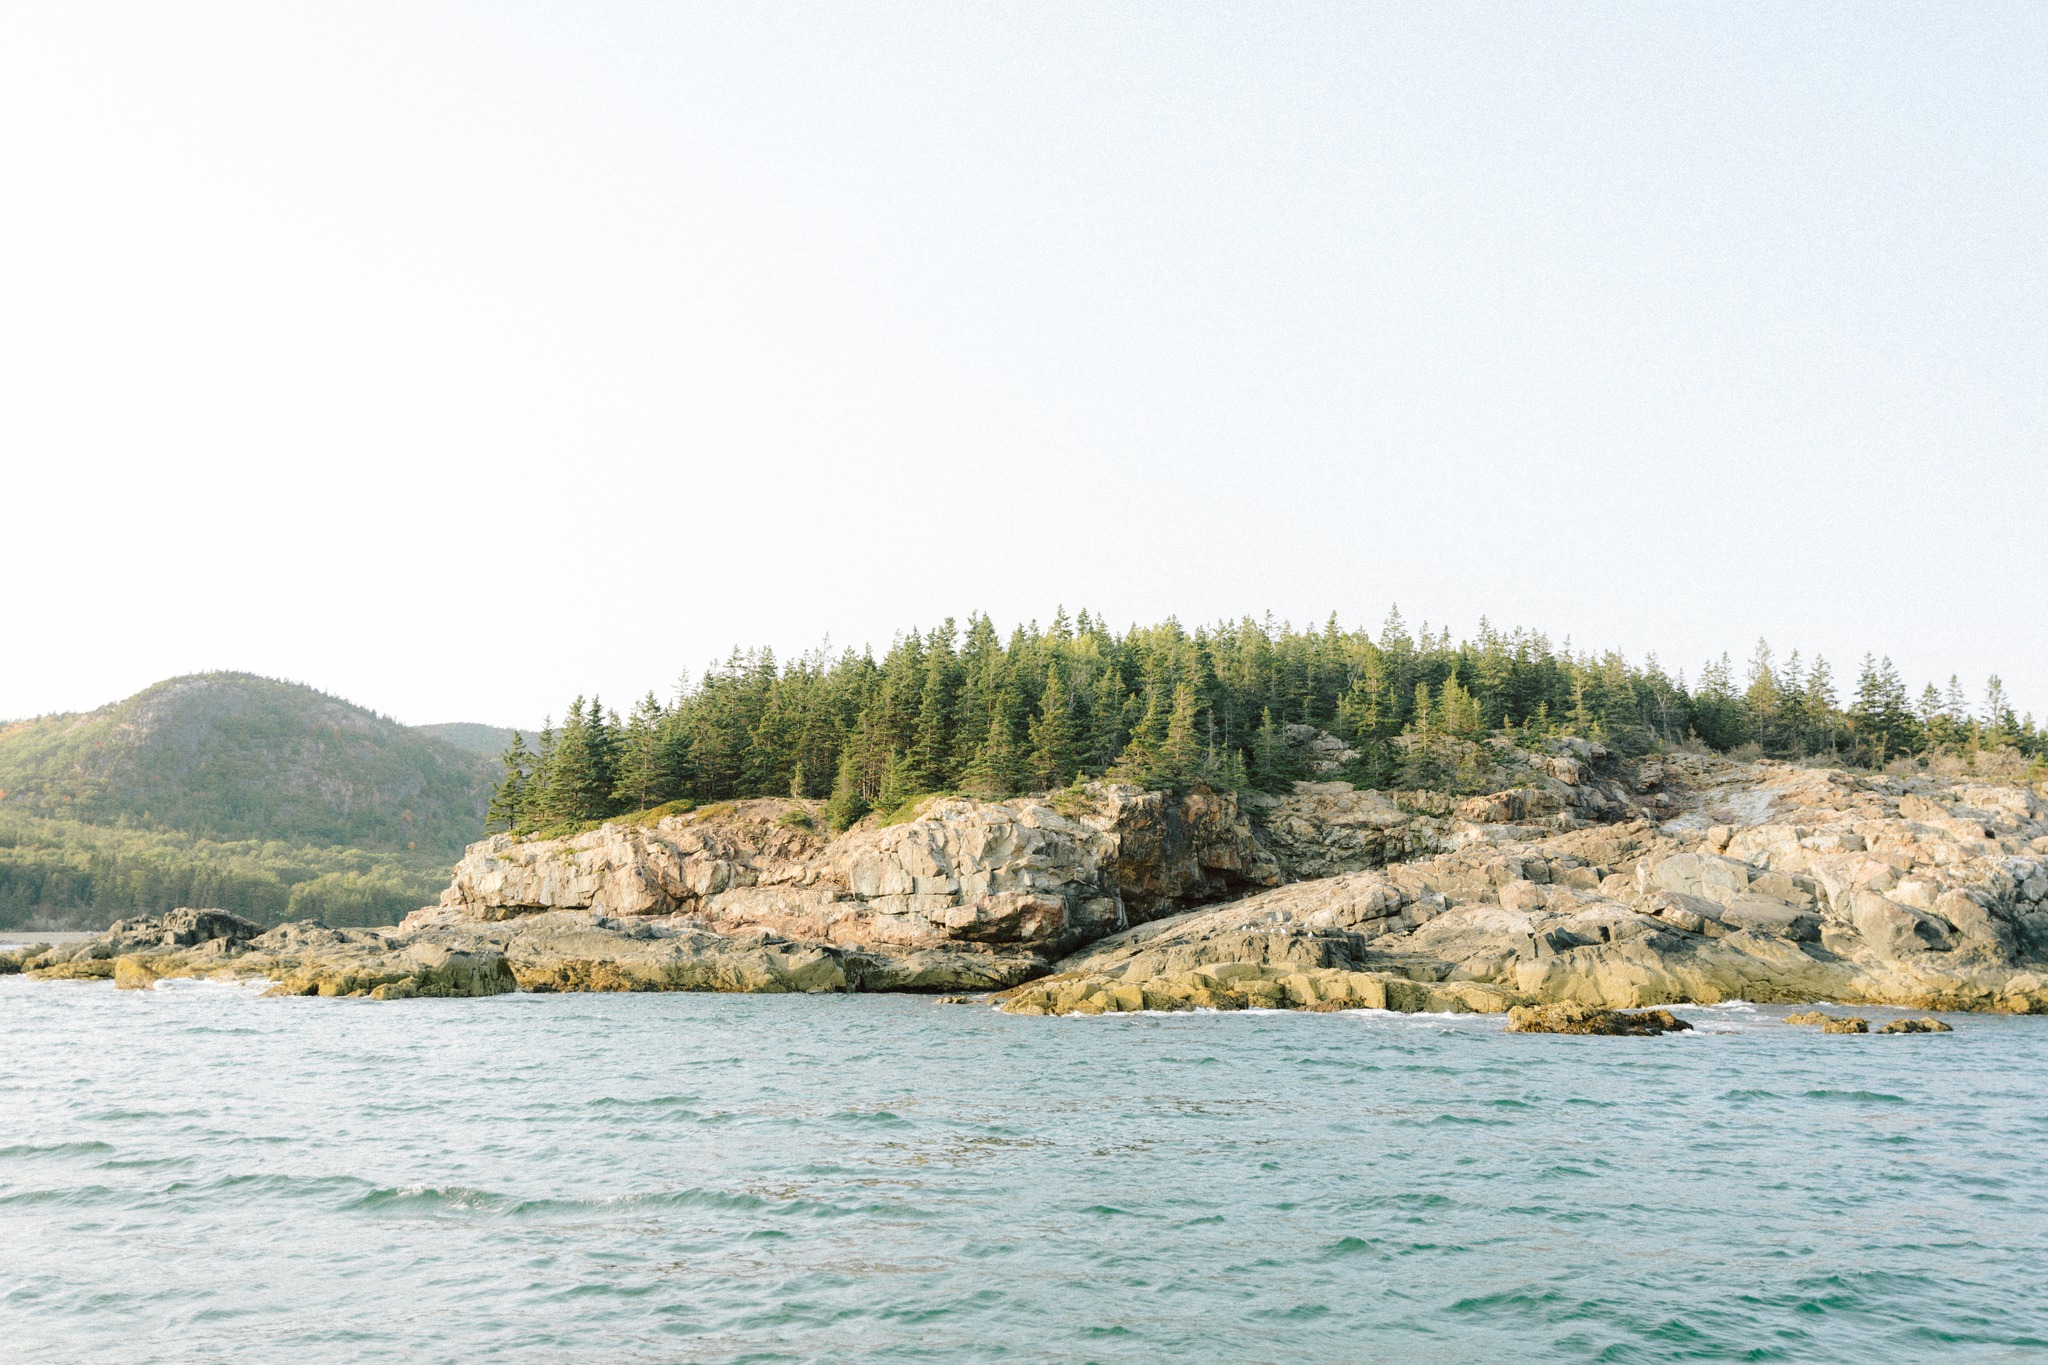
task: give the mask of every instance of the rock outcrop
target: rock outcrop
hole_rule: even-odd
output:
[[[849,947],[894,948],[965,944],[1050,956],[1072,950],[1136,921],[1281,880],[1280,868],[1261,846],[1235,795],[1198,790],[1181,797],[1095,782],[1083,790],[1000,802],[934,797],[912,819],[885,827],[866,821],[834,840],[823,835],[819,803],[760,799],[711,808],[646,824],[614,823],[564,841],[522,841],[505,834],[471,847],[438,906],[408,919],[410,927],[575,910],[613,917],[682,917],[714,934],[768,932],[790,939]]]
[[[107,977],[140,986],[166,975],[264,976],[288,994],[483,995],[500,989],[999,992],[1003,1009],[1032,1014],[1198,1008],[1392,1009],[1496,1012],[1564,1002],[1605,1011],[1689,1002],[1822,1000],[1931,1009],[2048,1012],[2048,801],[2026,784],[1900,778],[1680,752],[1629,760],[1574,739],[1531,753],[1496,744],[1490,770],[1514,783],[1478,797],[1363,791],[1337,780],[1304,781],[1283,797],[1156,793],[1109,784],[999,802],[933,797],[909,820],[826,835],[816,802],[754,800],[547,841],[500,836],[472,846],[440,901],[391,931],[259,927],[212,911],[125,922],[88,945],[19,954],[12,964],[38,977]]]
[[[1621,821],[1591,825],[1584,802],[1541,814],[1557,791],[1539,787],[1466,801],[1435,834],[1447,852],[1296,884],[1115,934],[1055,965],[1064,998],[1240,962],[1397,974],[1433,984],[1477,983],[1516,1003],[1572,1001],[1607,1009],[1687,1002],[1832,1000],[1936,1009],[2048,1012],[2048,802],[2025,785],[1944,783],[1679,753],[1626,766],[1602,754],[1553,754],[1555,783],[1602,793],[1600,810]],[[1027,989],[1005,1007],[1046,1009],[1049,1003]]]
[[[1514,1007],[1508,1013],[1507,1032],[1610,1036],[1654,1036],[1693,1029],[1692,1025],[1663,1009],[1624,1012],[1568,1001],[1559,1003]]]
[[[861,827],[834,841],[819,834],[816,803],[763,799],[667,819],[648,826],[614,823],[568,840],[521,841],[505,834],[471,847],[438,906],[408,918],[407,928],[514,919],[552,911],[585,911],[603,918],[676,918],[712,935],[762,934],[818,944],[896,949],[959,943],[1043,958],[1083,944],[1124,925],[1118,890],[1093,850],[1096,833],[1042,802],[933,801],[919,817],[890,827]]]
[[[456,935],[437,933],[400,937],[374,930],[328,928],[293,922],[267,930],[225,912],[180,909],[163,916],[122,921],[101,938],[65,948],[33,948],[22,956],[20,968],[36,979],[111,979],[117,987],[139,990],[167,978],[271,981],[273,995],[367,996],[382,999],[493,995],[518,988],[502,952],[487,944],[459,942]]]

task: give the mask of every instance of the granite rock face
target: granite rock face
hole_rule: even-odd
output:
[[[556,910],[581,910],[605,916],[687,917],[713,933],[768,931],[788,938],[847,946],[912,947],[962,942],[1057,955],[1144,918],[1281,880],[1233,794],[1198,790],[1182,797],[1096,782],[1083,792],[997,802],[935,797],[907,822],[882,827],[866,821],[835,839],[823,835],[818,802],[752,800],[641,825],[615,823],[567,840],[521,841],[505,834],[472,846],[437,907],[409,918],[408,925],[503,919]]]
[[[2025,783],[1901,778],[1681,752],[1627,760],[1575,739],[1532,753],[1499,745],[1495,768],[1515,784],[1477,797],[1362,791],[1336,780],[1302,781],[1284,796],[1155,793],[1109,784],[999,802],[933,797],[909,820],[826,836],[815,802],[756,800],[551,841],[496,837],[471,847],[441,899],[394,930],[269,929],[209,910],[123,923],[88,944],[14,954],[0,969],[146,985],[166,975],[262,976],[292,994],[471,995],[506,990],[999,991],[1002,1008],[1029,1014],[1195,1008],[1369,1008],[1490,1012],[1566,1002],[1606,1011],[1690,1002],[1819,1000],[1945,1010],[2048,1012],[2048,800]]]
[[[1558,795],[1547,787],[1466,801],[1435,829],[1442,853],[1307,881],[1113,934],[1054,965],[1065,995],[1244,962],[1400,975],[1432,984],[1478,983],[1516,1004],[1569,1001],[1609,1009],[1689,1002],[1827,1000],[1933,1009],[2048,1012],[2048,801],[2027,785],[1905,779],[1682,753],[1626,766],[1606,755],[1557,754],[1556,783],[1601,793],[1601,813],[1622,819],[1592,824],[1584,801],[1526,819]],[[1005,1007],[1045,1009],[1047,1002],[1024,992]],[[1472,820],[1473,814],[1514,816],[1525,801],[1524,820]]]

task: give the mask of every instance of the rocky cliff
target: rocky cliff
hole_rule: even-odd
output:
[[[1497,762],[1514,784],[1480,797],[1360,791],[1336,780],[1301,782],[1285,797],[1156,793],[1108,784],[1001,802],[933,798],[908,821],[825,836],[814,802],[751,801],[640,824],[617,822],[568,840],[491,839],[471,847],[441,900],[390,933],[285,928],[192,939],[206,924],[140,923],[76,949],[25,954],[15,964],[39,976],[123,975],[135,985],[169,974],[265,976],[287,992],[414,994],[610,989],[1002,991],[1003,1007],[1021,1013],[1262,1006],[1500,1011],[1542,1001],[1615,1007],[1732,999],[1867,1002],[1934,1008],[2048,1012],[2048,801],[2026,784],[1903,779],[1678,752],[1629,761],[1580,740],[1534,754],[1501,746]]]
[[[1051,976],[1011,992],[1004,1006],[1022,1012],[1372,1001],[1390,991],[1432,1007],[1494,1010],[1544,1000],[1614,1007],[1686,1002],[1835,1000],[1935,1008],[2048,1012],[2048,801],[2023,784],[1941,783],[1681,754],[1628,765],[1592,761],[1572,779],[1607,770],[1601,795],[1610,811],[1669,814],[1574,828],[1472,820],[1530,799],[1512,793],[1465,803],[1435,855],[1305,882],[1128,930],[1067,958]]]

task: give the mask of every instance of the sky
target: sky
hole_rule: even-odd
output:
[[[2048,715],[2048,6],[1966,5],[722,4],[95,4],[10,0],[0,24],[0,500],[6,595],[0,717],[91,708],[176,673],[230,668],[305,681],[406,721],[531,725],[591,690],[622,703],[744,645],[856,647],[982,609],[1002,627],[1085,606],[1118,624],[1262,615],[1376,625],[1391,607],[1464,635],[1483,617],[1687,670],[1765,639],[1853,670],[1865,650],[1890,655],[1911,684],[2000,673],[2021,708]]]

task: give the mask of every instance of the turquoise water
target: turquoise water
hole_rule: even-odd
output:
[[[2048,1020],[1953,1016],[1954,1035],[1826,1038],[1746,1007],[1687,1010],[1703,1034],[1647,1040],[1507,1036],[1497,1019],[1273,1014],[1024,1019],[904,997],[581,996],[386,1003],[262,999],[219,985],[137,992],[0,978],[0,1356],[22,1360],[944,1361],[2031,1360],[2048,1358]]]

